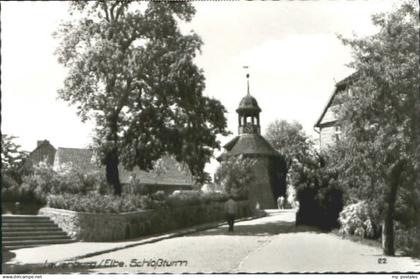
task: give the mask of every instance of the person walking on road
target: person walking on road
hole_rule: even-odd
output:
[[[237,214],[237,205],[235,201],[232,196],[233,195],[230,195],[224,206],[226,217],[229,227],[229,232],[233,232],[234,228],[234,221]]]

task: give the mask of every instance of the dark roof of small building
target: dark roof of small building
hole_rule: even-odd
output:
[[[92,160],[93,154],[93,150],[89,149],[71,148],[67,148],[59,147],[56,153],[56,157],[60,164],[70,164],[74,167],[80,170],[86,171],[86,172],[95,170],[99,169],[99,166],[95,164]]]
[[[249,95],[244,96],[240,102],[238,109],[235,111],[238,112],[238,113],[247,111],[256,112],[261,112],[261,111],[260,107],[259,107],[256,99],[252,96],[248,94]]]
[[[164,173],[158,175],[152,172],[148,172],[140,169],[136,167],[131,171],[126,170],[121,166],[119,167],[120,179],[122,183],[128,183],[133,176],[140,181],[140,183],[152,185],[168,185],[166,186],[174,185],[178,185],[189,186],[193,185],[193,181],[191,176],[183,174],[182,171],[178,170],[177,167],[170,157],[167,157],[165,163],[167,167]]]
[[[265,139],[265,138],[258,134],[241,134],[243,135],[237,136],[230,141],[224,145],[226,151],[217,159],[222,160],[227,157],[232,156],[243,154],[245,155],[276,156],[281,156]]]
[[[337,93],[343,90],[352,82],[357,78],[358,74],[358,72],[354,72],[354,73],[350,75],[336,83],[335,88],[321,114],[314,126],[315,127],[319,127],[328,109],[333,103]]]
[[[192,176],[178,169],[178,165],[175,159],[169,156],[164,156],[162,164],[165,170],[162,174],[158,175],[152,172],[141,170],[137,167],[130,171],[126,169],[121,165],[119,165],[119,175],[121,183],[128,183],[134,175],[142,184],[171,185],[180,185],[191,186],[193,182]],[[59,147],[56,153],[59,164],[70,164],[77,169],[86,173],[93,171],[105,171],[105,168],[97,163],[93,159],[94,153],[92,149],[65,148]]]
[[[38,149],[42,147],[45,147],[46,146],[55,150],[56,150],[54,146],[47,140],[40,140],[38,141],[37,142],[37,147],[30,153],[32,153]]]

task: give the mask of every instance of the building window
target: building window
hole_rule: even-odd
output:
[[[341,126],[338,125],[336,126],[335,127],[334,137],[336,142],[340,140],[342,132]]]
[[[348,96],[351,97],[353,97],[353,92],[351,88],[349,87],[348,86],[347,93],[348,91]]]

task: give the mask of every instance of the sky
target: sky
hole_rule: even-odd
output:
[[[354,35],[365,36],[378,31],[371,21],[371,15],[380,12],[389,11],[395,2],[390,0],[344,0],[328,1],[208,1],[192,2],[196,9],[196,16],[182,28],[193,30],[200,35],[204,43],[201,54],[195,61],[203,69],[206,79],[205,95],[219,99],[227,109],[228,128],[233,134],[227,138],[219,137],[223,145],[237,133],[237,116],[235,111],[246,91],[245,65],[249,66],[251,95],[256,98],[261,108],[261,129],[264,133],[269,123],[277,119],[300,122],[308,135],[317,138],[313,126],[333,91],[336,83],[354,71],[346,66],[351,60],[351,50],[342,44],[337,35],[349,38]],[[66,2],[41,1],[37,2],[27,1],[23,2],[2,2],[1,15],[1,93],[1,125],[2,133],[17,136],[17,141],[24,150],[31,151],[36,147],[36,140],[48,139],[54,147],[85,147],[91,142],[93,122],[82,123],[76,114],[75,108],[58,99],[57,90],[62,87],[66,71],[58,62],[54,52],[59,43],[51,36],[61,22],[70,18]],[[212,160],[205,169],[212,173],[217,166],[216,160]],[[221,151],[215,151],[216,156]]]

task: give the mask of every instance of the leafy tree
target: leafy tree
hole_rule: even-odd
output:
[[[18,184],[22,183],[22,178],[23,164],[28,154],[27,152],[21,150],[21,146],[15,143],[14,141],[17,137],[5,134],[1,134],[1,162],[2,182],[9,181],[13,184],[17,183]]]
[[[198,181],[205,177],[204,166],[212,155],[214,148],[220,148],[220,143],[216,138],[217,134],[226,134],[225,108],[219,101],[202,95],[205,85],[204,72],[194,64],[194,59],[203,43],[196,33],[183,34],[178,26],[178,22],[189,22],[195,13],[194,6],[189,2],[152,1],[148,2],[136,1],[76,1],[71,3],[70,12],[75,15],[74,20],[62,24],[55,35],[61,42],[57,50],[58,60],[69,70],[63,88],[59,92],[60,98],[76,106],[82,121],[93,119],[96,123],[96,135],[94,140],[101,162],[105,164],[107,181],[114,186],[115,194],[121,194],[118,166],[121,162],[128,170],[137,165],[142,169],[151,169],[155,161],[167,153],[174,155],[177,160],[186,163]]]
[[[419,191],[420,187],[419,177],[420,169],[420,129],[419,52],[419,9],[415,0],[405,2],[389,14],[380,14],[373,17],[373,21],[380,29],[377,34],[362,38],[343,39],[344,43],[353,49],[353,62],[349,65],[357,71],[357,77],[351,86],[352,95],[342,94],[342,105],[340,109],[340,123],[343,128],[344,139],[337,147],[336,163],[341,179],[350,190],[351,197],[361,200],[367,200],[371,207],[376,209],[376,213],[383,222],[383,251],[385,255],[394,255],[394,222],[398,216],[398,207],[410,205],[412,209],[411,222],[418,224],[420,209]]]
[[[274,120],[267,128],[265,136],[271,144],[283,157],[282,159],[272,165],[280,175],[281,173],[280,182],[283,190],[287,188],[287,178],[292,165],[297,162],[302,162],[306,157],[310,156],[311,149],[313,149],[313,143],[305,133],[301,124],[295,121],[291,122],[284,120]],[[282,192],[275,193],[276,197],[287,194]]]
[[[221,186],[225,193],[233,195],[236,198],[248,198],[248,185],[255,181],[255,177],[253,173],[253,165],[255,164],[255,160],[248,158],[243,158],[241,154],[240,156],[235,156],[224,160],[216,171],[215,176],[215,183]]]
[[[290,169],[294,159],[300,160],[302,158],[307,155],[308,150],[311,146],[311,143],[308,137],[305,133],[301,124],[296,121],[290,123],[285,120],[275,120],[274,122],[270,123],[267,129],[265,136],[274,148],[286,157],[286,167],[287,173]]]
[[[33,166],[32,174],[23,177],[21,186],[19,190],[20,200],[23,201],[34,201],[43,204],[47,201],[48,196],[52,195],[71,194],[77,195],[75,194],[85,195],[89,193],[98,193],[104,195],[111,193],[111,187],[106,183],[104,174],[100,171],[81,172],[70,164],[66,165],[62,165],[59,169],[54,170],[51,165],[44,160]]]

